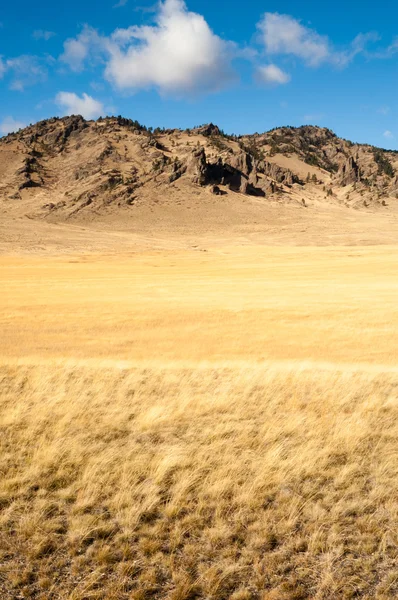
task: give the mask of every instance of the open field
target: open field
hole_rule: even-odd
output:
[[[398,317],[397,247],[306,248],[224,247],[204,252],[197,250],[149,251],[107,256],[0,257],[0,597],[7,599],[138,599],[285,600],[348,598],[395,599],[398,595],[398,392],[397,339]]]
[[[397,365],[398,287],[397,275],[398,247],[350,248],[331,248],[225,247],[211,252],[191,251],[149,252],[118,256],[54,257],[0,257],[1,296],[0,300],[1,354],[5,357],[61,358],[164,361],[286,360],[375,363]]]

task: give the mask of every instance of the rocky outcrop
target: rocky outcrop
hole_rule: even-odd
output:
[[[261,161],[257,163],[257,171],[263,174],[268,178],[273,181],[279,184],[285,185],[289,187],[296,183],[299,184],[303,184],[299,177],[290,170],[273,163],[266,161]]]
[[[191,156],[187,163],[186,172],[191,178],[192,182],[201,186],[206,185],[211,182],[211,178],[209,166],[207,162],[204,148],[200,146],[200,148],[193,151]]]
[[[254,170],[251,157],[245,153],[229,157],[226,163],[221,157],[214,163],[207,162],[205,150],[202,147],[193,151],[192,155],[187,164],[186,172],[191,178],[192,182],[200,186],[204,186],[212,184],[216,186],[223,185],[232,191],[251,195],[264,196],[266,192],[261,188],[256,186],[257,178],[254,174]]]
[[[209,188],[210,193],[214,195],[220,196],[226,194],[226,192],[220,189],[221,188],[217,185],[211,185]]]
[[[246,152],[241,152],[238,154],[232,155],[228,160],[228,164],[235,169],[247,176],[251,174],[254,168],[254,161],[252,156]]]
[[[346,186],[360,181],[361,175],[360,169],[357,163],[351,155],[342,166],[339,170],[336,177],[336,182],[339,184],[337,185]]]
[[[79,135],[82,131],[88,127],[88,123],[80,116],[72,116],[59,119],[56,118],[40,122],[35,125],[24,130],[19,135],[20,139],[27,142],[31,145],[35,143],[39,142],[41,146],[45,146],[47,151],[53,154],[61,152],[64,148],[66,143],[70,137]]]
[[[198,134],[198,133],[207,137],[214,136],[218,136],[222,133],[221,132],[218,126],[217,126],[212,123],[211,123],[198,127],[194,129],[194,132]]]

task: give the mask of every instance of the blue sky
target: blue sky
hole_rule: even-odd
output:
[[[152,126],[187,127],[212,121],[230,133],[263,131],[283,124],[298,125],[309,123],[329,127],[342,137],[398,150],[398,5],[392,0],[349,2],[343,0],[269,1],[250,0],[246,2],[203,0],[164,0],[158,4],[150,0],[71,0],[67,2],[14,0],[2,3],[0,17],[0,135],[26,124],[55,115],[80,113],[87,118],[95,118],[101,114],[121,114]]]

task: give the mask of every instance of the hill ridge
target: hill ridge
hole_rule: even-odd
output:
[[[155,202],[162,198],[173,199],[179,193],[186,198],[205,192],[217,196],[236,194],[261,198],[265,201],[299,204],[307,208],[309,204],[326,203],[364,210],[371,207],[387,209],[398,198],[398,152],[388,151],[365,144],[357,144],[340,138],[328,128],[309,125],[274,128],[267,132],[240,136],[226,134],[217,125],[210,123],[187,129],[148,128],[135,120],[118,117],[106,117],[90,122],[79,116],[55,117],[34,124],[0,139],[0,201],[7,211],[37,219],[62,221],[101,218],[115,211],[125,212],[138,204]]]

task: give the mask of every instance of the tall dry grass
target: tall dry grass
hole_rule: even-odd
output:
[[[90,598],[186,600],[196,598],[223,600],[273,599],[394,598],[398,596],[397,528],[398,524],[398,374],[339,372],[236,364],[187,368],[177,366],[122,369],[57,364],[45,366],[3,364],[0,369],[1,466],[0,495],[0,597],[81,600]]]

